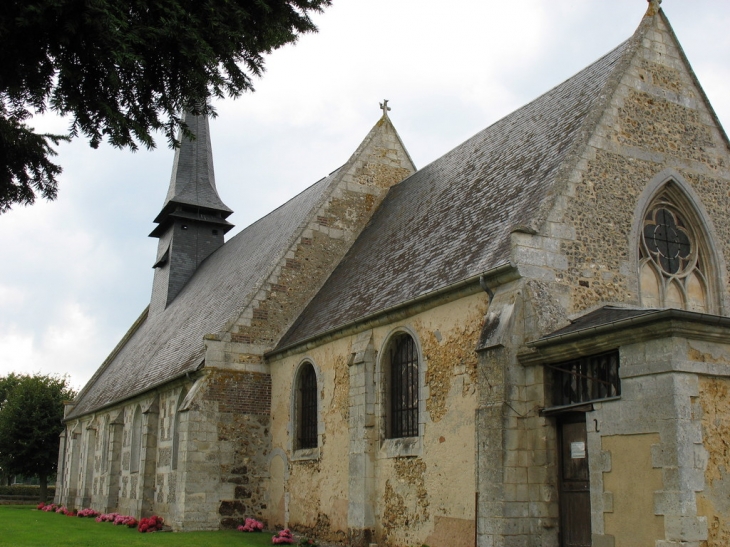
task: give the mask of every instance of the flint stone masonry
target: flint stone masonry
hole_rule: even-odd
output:
[[[204,232],[211,223],[226,229],[229,210],[216,196],[209,143],[176,159],[175,173],[188,173],[195,162],[204,168],[199,204],[186,177],[174,176],[154,234],[160,238],[154,299],[66,412],[56,493],[60,502],[142,515],[158,513],[176,530],[233,528],[248,516],[310,536],[355,546],[558,547],[567,535],[562,523],[582,523],[594,547],[618,547],[629,541],[660,547],[721,547],[730,535],[726,400],[730,390],[730,287],[725,257],[730,251],[730,146],[657,1],[653,0],[635,35],[603,58],[417,172],[385,111],[348,162],[221,246]],[[704,312],[646,308],[647,279],[639,277],[647,213],[660,196],[680,212],[699,264],[692,295],[704,297]],[[413,338],[417,354],[417,436],[391,439],[392,398],[391,341],[406,334]],[[564,423],[585,425],[591,523],[563,514],[561,480]],[[300,448],[302,396],[296,378],[304,365],[316,371],[317,447]],[[597,400],[590,369],[570,376],[578,363],[607,352],[618,356],[618,377],[607,380],[612,395]],[[682,303],[684,277],[662,269],[665,282],[655,301]],[[159,300],[175,286],[181,288],[173,300]],[[599,374],[615,377],[613,365]]]

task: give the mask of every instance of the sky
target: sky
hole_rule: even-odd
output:
[[[237,98],[214,101],[219,116],[210,121],[217,187],[221,198],[235,213],[228,219],[236,225],[229,238],[344,163],[380,117],[379,103],[387,98],[392,109],[389,114],[417,167],[423,167],[481,130],[560,83],[632,36],[648,5],[644,0],[522,0],[516,3],[499,0],[333,0],[333,6],[312,18],[320,30],[267,56],[265,75],[255,82],[256,92]],[[72,386],[81,388],[149,302],[157,240],[148,237],[167,192],[174,154],[161,135],[156,150],[134,152],[103,146],[93,151],[82,138],[59,146],[57,160],[63,168],[57,200],[14,209],[0,216],[0,376],[12,372],[68,375]],[[724,0],[664,0],[663,7],[710,101],[724,126],[730,128],[730,2]],[[32,120],[31,125],[42,131],[66,132],[69,120],[46,115]]]

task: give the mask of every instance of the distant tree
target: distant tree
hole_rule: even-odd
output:
[[[47,375],[11,375],[0,379],[0,390],[6,387],[5,397],[0,400],[0,466],[6,474],[38,477],[40,485],[40,501],[46,501],[48,479],[56,471],[59,446],[59,435],[63,429],[63,401],[74,398],[75,394],[68,384],[67,378]]]
[[[5,0],[0,11],[0,214],[15,204],[32,204],[38,194],[48,199],[55,199],[60,167],[48,158],[56,154],[53,147],[62,140],[81,135],[88,137],[93,148],[105,139],[115,147],[155,147],[152,133],[161,129],[174,146],[181,111],[189,107],[209,114],[208,97],[237,96],[252,88],[252,76],[260,76],[264,67],[263,54],[295,41],[301,33],[317,31],[308,14],[322,10],[330,0]],[[26,122],[35,114],[49,110],[71,117],[69,136],[37,133]]]
[[[6,376],[0,378],[0,410],[5,402],[8,394],[19,382],[21,377],[13,373],[11,373]],[[9,486],[11,481],[12,477],[5,469],[1,458],[0,459],[0,483],[4,484]]]

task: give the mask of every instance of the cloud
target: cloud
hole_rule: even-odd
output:
[[[58,318],[39,333],[34,333],[7,322],[0,322],[0,355],[4,356],[0,364],[0,374],[6,374],[10,372],[23,373],[68,374],[72,385],[77,389],[81,387],[109,351],[110,336],[100,331],[92,316],[85,312],[78,303],[66,303],[62,308]]]
[[[377,103],[389,98],[392,118],[416,164],[421,168],[488,125],[555,86],[627,39],[639,24],[647,3],[634,0],[605,2],[565,0],[507,2],[494,0],[455,0],[447,6],[434,0],[352,0],[336,3],[314,19],[321,30],[267,56],[267,72],[256,82],[257,92],[238,99],[215,102],[220,116],[211,122],[216,177],[221,198],[236,212],[229,218],[236,226],[229,237],[344,163],[380,116]],[[60,146],[58,161],[63,167],[58,199],[0,215],[0,372],[11,366],[72,374],[81,382],[89,377],[149,301],[157,241],[147,237],[166,194],[174,154],[161,139],[157,150],[133,153],[104,145],[93,151],[82,138]],[[662,5],[720,118],[730,124],[730,67],[730,32],[730,4],[716,0],[666,1]],[[43,131],[64,132],[69,120],[51,116],[32,120],[32,125]]]

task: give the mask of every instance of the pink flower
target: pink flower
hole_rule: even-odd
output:
[[[238,530],[242,532],[261,532],[264,526],[263,523],[252,518],[246,518],[244,525],[239,526]]]
[[[288,529],[284,529],[272,538],[272,544],[293,544],[294,542],[291,531]]]
[[[161,530],[163,526],[163,520],[160,516],[152,515],[154,516],[140,519],[138,527],[138,531],[143,533],[148,532],[153,532]]]

